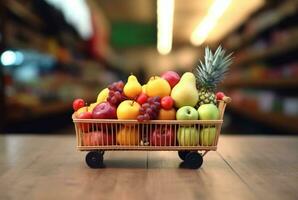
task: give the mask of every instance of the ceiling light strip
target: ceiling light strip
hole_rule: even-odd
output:
[[[207,15],[204,18],[198,25],[192,33],[191,36],[190,40],[192,44],[198,46],[204,43],[212,29],[215,27],[219,19],[224,13],[230,4],[232,0],[214,0],[213,4],[211,6],[208,11]]]
[[[168,54],[171,50],[172,48],[173,32],[173,28],[174,8],[174,4],[175,4],[174,0],[157,0],[157,49],[159,53],[164,55]]]

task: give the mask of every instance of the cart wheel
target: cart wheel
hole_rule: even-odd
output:
[[[185,158],[185,164],[188,168],[192,169],[196,169],[200,168],[203,163],[203,159],[202,155],[196,152],[191,152],[187,154]]]
[[[180,159],[184,161],[186,157],[186,155],[191,151],[178,151],[178,156],[179,154]]]
[[[101,152],[95,151],[90,151],[92,152],[88,152],[86,156],[85,160],[87,164],[90,168],[102,168],[103,166],[103,154]]]

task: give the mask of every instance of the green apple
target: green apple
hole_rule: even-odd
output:
[[[178,142],[180,146],[197,146],[199,143],[199,130],[194,127],[181,127],[178,129],[178,133],[177,136]]]
[[[205,146],[211,146],[213,143],[215,139],[216,133],[216,129],[215,127],[211,127],[209,128],[203,128],[200,133],[200,145]]]
[[[219,119],[219,111],[217,107],[213,104],[205,104],[201,105],[198,109],[199,119],[202,120],[215,120]]]
[[[194,108],[190,106],[184,106],[180,108],[179,108],[177,112],[176,113],[176,119],[179,120],[197,120],[198,118],[198,113],[195,108]]]

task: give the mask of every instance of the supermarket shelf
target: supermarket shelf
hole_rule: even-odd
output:
[[[8,121],[6,122],[19,122],[23,121],[32,120],[39,118],[44,117],[48,115],[52,115],[69,112],[72,111],[72,102],[52,102],[54,103],[50,103],[40,106],[36,106],[29,109],[28,108],[28,112],[24,113],[25,112],[13,113],[9,113],[9,114],[6,120]],[[92,98],[90,97],[91,98],[86,98],[86,102],[93,102],[94,100],[93,96]]]
[[[71,106],[71,102],[57,102],[53,103],[47,104],[43,106],[38,106],[31,108],[25,113],[26,112],[12,113],[8,113],[7,119],[7,122],[16,122],[25,121],[33,119],[47,115],[66,112],[72,109]]]
[[[34,113],[33,115],[36,117],[50,114],[57,113],[69,110],[70,110],[73,108],[71,107],[72,103],[70,102],[61,102],[59,103],[53,103],[46,106],[39,106],[32,109],[32,113]]]
[[[19,2],[15,0],[10,0],[5,2],[7,3],[3,4],[5,5],[9,11],[22,20],[28,22],[30,22],[30,24],[39,29],[40,29],[45,26],[41,18],[33,13],[29,9]]]
[[[277,128],[283,128],[290,131],[298,133],[298,117],[290,116],[286,116],[281,114],[275,113],[265,113],[258,110],[255,110],[240,106],[241,105],[230,104],[228,108],[229,108],[238,113],[242,114],[255,120],[260,122],[265,123],[271,126],[273,126]]]
[[[279,23],[285,20],[290,16],[294,15],[296,11],[296,8],[298,4],[298,2],[294,1],[288,1],[280,5],[277,9],[274,9],[269,12],[274,13],[277,18],[271,18],[268,20],[270,18],[265,16],[266,20],[266,23],[262,23],[258,22],[264,20],[264,15],[261,15],[257,17],[252,20],[253,22],[257,27],[253,32],[252,32],[250,28],[250,32],[245,34],[240,35],[241,39],[241,44],[239,41],[237,44],[229,46],[228,48],[232,51],[242,48],[246,46],[256,40],[260,34],[269,29],[275,26]],[[266,12],[266,15],[268,16],[268,12]],[[262,24],[261,27],[257,25]]]
[[[259,61],[258,60],[270,58],[274,56],[288,52],[297,48],[298,48],[298,35],[297,35],[287,43],[283,44],[277,44],[272,47],[268,48],[258,52],[249,54],[246,56],[242,56],[234,62],[233,66],[236,67],[255,61]],[[253,52],[255,51],[251,51],[249,52]]]
[[[289,79],[271,79],[266,78],[262,79],[251,79],[247,80],[243,79],[239,80],[226,80],[223,84],[222,82],[221,86],[226,88],[239,87],[258,87],[262,88],[269,87],[278,89],[279,88],[297,88],[298,86],[298,79],[293,78]]]

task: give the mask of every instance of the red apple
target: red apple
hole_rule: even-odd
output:
[[[174,99],[173,101],[172,97],[168,96],[166,96],[162,98],[161,101],[161,107],[166,110],[168,110],[172,108],[174,104]]]
[[[96,131],[94,132],[84,133],[83,138],[83,145],[86,146],[99,146],[108,145],[112,145],[116,143],[116,137],[113,137],[113,135],[108,133],[105,133],[101,131]]]
[[[143,104],[147,101],[148,97],[145,93],[142,93],[138,96],[137,101],[139,104]]]
[[[79,119],[92,119],[92,113],[87,111],[87,107],[86,106],[86,110],[85,112],[83,111],[78,112],[77,110],[76,117]],[[79,123],[79,127],[82,131],[83,132],[88,132],[90,127],[91,127],[91,124],[89,123]],[[84,110],[85,107],[84,107],[82,108],[80,109],[83,110]]]
[[[116,112],[116,108],[113,106],[108,102],[102,102],[95,107],[92,112],[92,117],[95,119],[116,119],[117,117]]]
[[[78,113],[77,118],[82,119],[92,119],[92,113],[90,112],[83,112],[79,114]]]
[[[81,108],[85,106],[85,101],[82,99],[75,99],[73,102],[73,107],[74,111],[76,111]]]
[[[174,144],[175,138],[176,140],[174,130],[170,129],[156,129],[150,136],[150,145],[153,146],[173,146]]]
[[[173,71],[168,71],[164,73],[163,73],[161,77],[166,80],[167,80],[171,87],[172,88],[179,82],[180,78],[179,74]]]
[[[222,92],[217,92],[216,95],[216,100],[223,100],[223,97],[225,97],[225,94]]]

